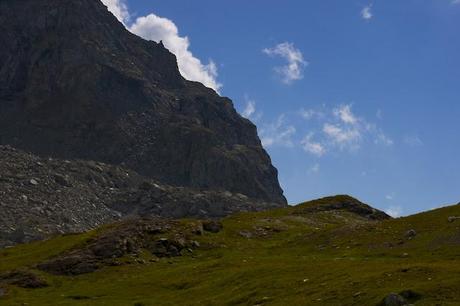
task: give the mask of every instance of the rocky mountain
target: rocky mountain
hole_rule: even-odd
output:
[[[7,144],[43,157],[89,160],[120,166],[167,185],[231,192],[266,202],[272,202],[281,207],[287,205],[277,178],[277,171],[272,165],[269,157],[262,147],[255,126],[236,112],[231,101],[199,83],[187,81],[179,74],[175,57],[160,43],[141,39],[125,29],[99,0],[1,0],[0,6],[0,144]]]
[[[269,203],[249,198],[244,194],[170,186],[141,175],[127,168],[97,162],[81,160],[63,160],[52,158],[41,158],[10,147],[0,146],[0,248],[11,245],[45,238],[58,234],[83,232],[111,222],[136,216],[158,216],[170,218],[192,217],[201,218],[218,218],[237,212],[262,210],[279,207],[278,203]]]

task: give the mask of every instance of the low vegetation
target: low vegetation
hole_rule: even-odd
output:
[[[91,272],[66,275],[45,271],[42,265],[56,259],[89,250],[105,237],[118,237],[124,228],[134,228],[133,224],[158,221],[126,221],[84,234],[62,236],[46,241],[22,245],[0,251],[0,304],[13,305],[379,305],[393,293],[416,305],[460,305],[460,219],[460,205],[452,206],[404,218],[393,219],[347,196],[339,196],[302,204],[294,207],[254,213],[241,213],[221,220],[223,227],[204,225],[196,220],[170,221],[173,227],[162,225],[162,230],[143,235],[138,246],[116,254],[110,259],[99,257],[98,268]],[[185,239],[182,247],[176,249],[179,253],[160,253],[151,247],[159,241],[176,241]],[[41,284],[35,288],[26,285],[38,280]]]

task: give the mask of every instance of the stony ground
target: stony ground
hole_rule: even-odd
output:
[[[187,188],[173,187],[159,183],[122,167],[89,161],[72,161],[38,157],[7,146],[0,146],[0,248],[17,243],[42,239],[54,234],[82,232],[131,216],[196,217],[207,218],[225,216],[237,211],[248,211],[261,210],[278,206],[280,204],[272,204],[250,199],[244,195],[227,192],[209,191]]]
[[[46,241],[18,246],[0,251],[0,302],[9,305],[230,305],[460,305],[460,219],[460,206],[456,205],[400,219],[393,219],[349,197],[339,196],[311,202],[295,207],[262,212],[244,213],[224,218],[221,223],[193,220],[167,220],[152,218],[127,220],[83,234],[62,236]]]

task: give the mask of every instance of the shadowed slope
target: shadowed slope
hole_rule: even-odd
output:
[[[45,156],[86,159],[122,165],[167,184],[237,192],[255,198],[287,205],[278,181],[276,169],[272,165],[269,157],[262,147],[255,126],[236,112],[230,100],[221,97],[201,84],[184,80],[178,71],[176,59],[162,44],[144,40],[128,32],[99,0],[29,0],[7,1],[0,1],[0,110],[0,143],[8,144]]]

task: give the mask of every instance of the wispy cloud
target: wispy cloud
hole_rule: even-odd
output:
[[[385,134],[381,130],[377,132],[374,142],[377,144],[380,144],[386,146],[392,146],[394,143],[394,141]]]
[[[298,113],[304,120],[308,121],[314,119],[320,119],[324,118],[325,115],[322,109],[311,109],[301,108],[298,112]]]
[[[294,147],[294,142],[292,138],[296,132],[296,128],[292,125],[286,123],[286,116],[283,114],[281,114],[274,123],[271,123],[263,125],[259,133],[263,146],[267,148],[273,146],[277,146]]]
[[[361,10],[361,17],[365,20],[371,20],[373,18],[372,5],[373,4],[370,4],[366,6]]]
[[[301,109],[299,112],[299,113],[304,119],[309,120],[313,118],[315,116],[316,112],[314,110],[308,109]]]
[[[394,141],[388,136],[375,123],[371,123],[363,118],[358,116],[353,112],[351,104],[344,104],[329,110],[329,116],[327,111],[323,110],[322,115],[318,117],[320,126],[315,128],[311,131],[302,139],[301,144],[304,150],[309,153],[318,157],[322,156],[328,152],[339,150],[355,151],[359,149],[364,141],[369,140],[378,145],[389,146],[393,145]],[[316,113],[309,111],[302,110],[299,112],[302,117],[310,118]]]
[[[320,171],[320,165],[321,164],[317,163],[315,164],[309,169],[309,173],[316,174],[314,173],[319,173]]]
[[[385,199],[389,201],[393,201],[395,196],[395,194],[393,193],[389,193],[391,194],[387,194],[385,197]]]
[[[334,110],[333,112],[336,117],[340,119],[343,123],[351,125],[355,125],[356,124],[358,120],[352,112],[351,109],[351,105],[342,105],[342,106],[335,109]]]
[[[397,218],[402,216],[403,210],[401,206],[389,206],[385,211],[386,213],[394,218]]]
[[[241,115],[246,118],[249,119],[251,119],[251,117],[256,111],[256,102],[253,100],[249,100],[251,99],[246,98],[246,105]]]
[[[418,137],[420,136],[414,135],[406,135],[403,140],[404,144],[414,147],[423,146],[423,141]]]
[[[203,64],[200,59],[194,56],[190,49],[190,39],[186,36],[180,36],[178,28],[172,20],[158,16],[153,13],[136,19],[131,25],[129,25],[131,17],[127,6],[125,0],[101,0],[109,9],[127,28],[131,32],[148,40],[152,40],[157,42],[162,41],[167,49],[176,55],[179,69],[184,78],[202,83],[206,86],[218,91],[222,88],[222,84],[217,81],[218,73],[217,66],[213,60],[209,60],[208,64]]]
[[[317,158],[321,158],[326,155],[345,151],[350,152],[357,152],[364,145],[375,145],[388,147],[394,145],[394,141],[384,133],[383,129],[376,124],[368,121],[364,118],[354,113],[352,104],[344,104],[333,107],[328,107],[324,104],[319,108],[303,108],[294,112],[287,112],[280,115],[275,121],[271,122],[262,119],[262,113],[256,107],[256,102],[246,97],[246,105],[242,112],[243,116],[257,122],[259,127],[259,135],[263,145],[267,148],[277,146],[281,146],[291,148],[298,148],[311,155]]]
[[[323,156],[326,152],[326,149],[323,144],[313,141],[314,134],[313,133],[309,133],[309,134],[305,136],[303,140],[302,139],[301,144],[304,150],[305,151],[309,153],[319,157]]]
[[[275,71],[280,75],[282,82],[286,84],[290,84],[295,81],[303,79],[303,68],[309,64],[304,60],[303,55],[301,51],[295,47],[293,43],[286,42],[277,45],[272,48],[266,48],[262,50],[262,52],[272,57],[278,56],[282,58],[287,61],[286,65],[275,68]]]
[[[256,123],[260,123],[261,117],[262,119],[263,114],[262,112],[257,110],[257,104],[255,100],[251,98],[246,94],[244,97],[245,103],[245,105],[241,112],[241,116],[252,121]]]
[[[342,149],[348,148],[349,149],[357,149],[359,146],[359,142],[362,136],[359,128],[355,127],[345,128],[337,124],[338,125],[327,123],[325,123],[323,127],[323,132],[329,139],[332,143],[338,146]]]

